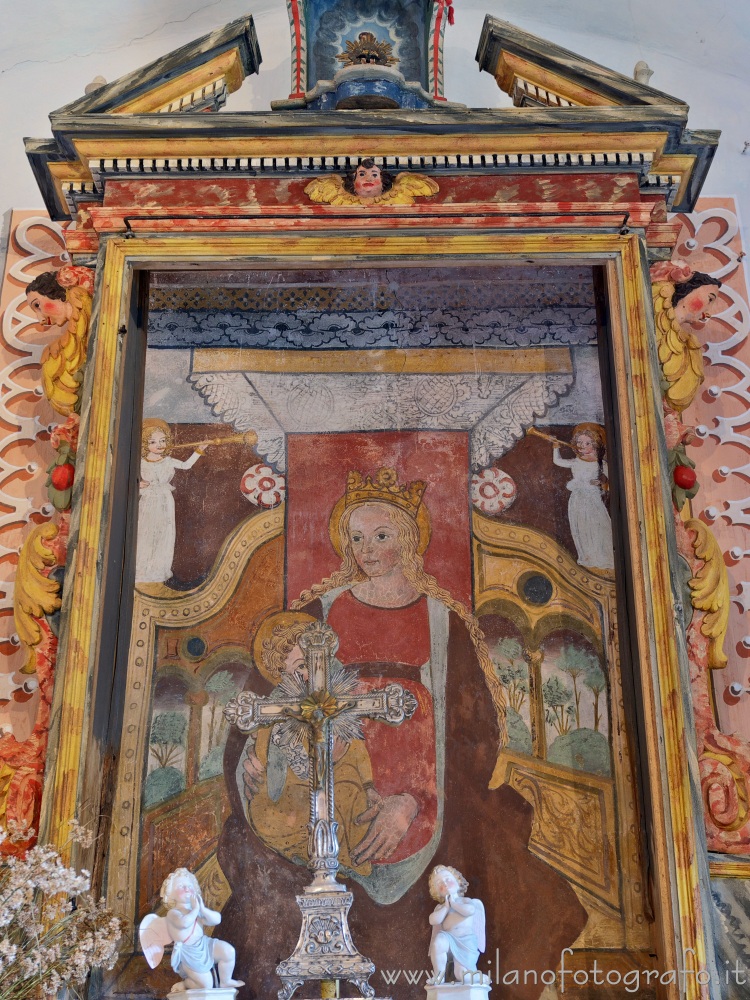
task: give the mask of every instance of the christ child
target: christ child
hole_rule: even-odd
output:
[[[250,822],[263,841],[272,848],[292,860],[306,861],[308,848],[307,824],[309,820],[309,775],[310,759],[305,739],[294,720],[277,723],[259,732],[254,745],[250,744],[243,765],[243,780]],[[358,822],[377,795],[374,789],[370,759],[363,740],[355,739],[348,742],[335,738],[333,748],[336,814],[339,823],[340,861],[343,866],[362,874],[370,874],[370,863],[356,865],[351,855],[368,828],[364,822]],[[275,685],[279,694],[305,698],[308,675],[299,638],[315,619],[302,612],[280,612],[270,616],[263,622],[254,642],[255,661],[264,677]]]

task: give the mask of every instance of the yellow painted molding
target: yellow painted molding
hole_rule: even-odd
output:
[[[709,871],[712,878],[740,878],[745,879],[750,878],[750,858],[745,859],[730,859],[718,861],[710,861],[709,866]]]
[[[83,767],[82,753],[90,693],[89,669],[97,643],[96,611],[100,584],[97,571],[111,446],[112,399],[115,388],[115,366],[118,350],[118,330],[125,278],[124,257],[108,252],[101,280],[101,308],[94,364],[93,392],[88,421],[88,435],[80,510],[79,536],[73,563],[69,567],[74,576],[64,655],[59,658],[57,670],[64,680],[59,726],[60,736],[56,756],[52,792],[53,798],[48,839],[62,851],[66,859],[70,856],[69,822],[77,816]]]
[[[622,311],[611,309],[614,334],[612,342],[620,412],[630,413],[630,420],[621,421],[622,453],[625,468],[626,494],[623,505],[629,521],[630,556],[633,572],[638,655],[644,668],[641,672],[647,757],[655,799],[652,820],[655,826],[653,870],[665,952],[660,957],[664,968],[680,968],[670,963],[681,961],[686,949],[690,949],[696,972],[706,966],[705,925],[701,907],[696,836],[686,746],[687,737],[678,651],[675,635],[669,564],[666,551],[667,517],[660,490],[667,473],[661,463],[659,415],[655,407],[648,335],[649,282],[637,240],[629,240],[618,265],[608,267],[608,282],[613,304],[622,288]],[[686,978],[684,994],[673,993],[689,1000],[705,1000],[706,991],[693,976]],[[671,888],[676,891],[675,938],[669,938]],[[667,788],[658,775],[663,745]],[[671,855],[674,860],[675,880],[670,880]]]
[[[675,198],[675,203],[679,204],[685,199],[690,181],[696,164],[696,157],[686,154],[668,154],[660,157],[650,172],[660,175],[668,175],[679,176],[680,180]]]
[[[48,166],[49,171],[54,180],[61,185],[65,181],[91,182],[92,177],[87,164],[74,160],[72,161],[66,161],[50,162]]]
[[[315,153],[319,156],[348,156],[475,155],[558,152],[585,153],[622,152],[643,153],[657,160],[661,157],[668,137],[666,132],[577,132],[555,131],[545,128],[536,133],[508,133],[507,126],[501,131],[486,134],[464,133],[446,135],[347,133],[315,136]],[[110,139],[72,139],[81,162],[102,158],[239,157],[310,157],[310,139],[300,131],[300,136],[234,136],[210,138],[188,138],[162,137]],[[503,109],[510,119],[528,117],[528,109]]]
[[[192,368],[194,373],[225,372],[261,372],[277,374],[294,373],[345,373],[374,372],[390,374],[435,373],[537,373],[544,372],[567,373],[573,371],[569,348],[549,348],[543,351],[524,349],[390,349],[309,351],[297,350],[200,348],[194,350]]]

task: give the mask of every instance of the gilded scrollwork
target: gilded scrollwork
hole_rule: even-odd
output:
[[[705,613],[700,627],[702,633],[708,640],[708,667],[719,668],[726,666],[727,658],[723,648],[729,619],[730,601],[728,578],[722,552],[711,530],[700,519],[690,519],[685,526],[696,535],[693,544],[695,556],[703,563],[689,582],[692,602],[695,609]]]
[[[750,814],[748,803],[749,792],[746,774],[738,761],[733,747],[728,745],[723,748],[718,746],[711,749],[704,748],[699,761],[702,791],[707,819],[720,835],[733,834],[744,826]]]
[[[50,545],[59,535],[59,526],[51,522],[46,522],[34,528],[27,537],[20,552],[14,591],[14,612],[15,626],[20,640],[28,650],[28,658],[23,670],[30,673],[34,672],[35,657],[34,648],[42,641],[43,635],[39,620],[45,615],[53,614],[60,606],[60,582],[48,576],[48,570],[58,562],[58,556]]]

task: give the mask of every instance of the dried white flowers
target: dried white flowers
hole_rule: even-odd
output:
[[[64,865],[58,851],[47,845],[38,845],[29,849],[23,857],[8,856],[0,858],[0,1000],[22,1000],[26,997],[55,997],[64,986],[75,994],[76,987],[83,985],[92,968],[112,969],[117,959],[119,942],[124,929],[124,923],[105,906],[104,899],[97,902],[89,896],[90,874],[83,869],[80,873]],[[0,829],[0,845],[6,840],[23,841],[34,835],[32,831],[21,829],[9,822],[8,829]],[[73,820],[71,824],[71,840],[89,847],[93,841],[91,832]]]

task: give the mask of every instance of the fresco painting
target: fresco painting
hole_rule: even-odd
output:
[[[160,579],[137,579],[130,672],[148,682],[132,753],[143,761],[138,885],[130,888],[135,917],[157,905],[160,880],[178,863],[170,838],[176,830],[218,911],[252,990],[271,989],[276,961],[296,933],[295,893],[305,884],[310,762],[306,738],[289,720],[247,737],[225,720],[223,706],[244,689],[273,698],[304,687],[304,662],[298,637],[311,621],[326,620],[337,634],[336,682],[358,693],[397,681],[415,696],[417,711],[398,729],[371,720],[335,738],[334,775],[342,876],[356,895],[350,921],[360,949],[380,967],[393,965],[395,940],[403,967],[422,968],[421,944],[407,931],[432,905],[422,883],[431,864],[454,861],[487,902],[488,937],[510,968],[553,968],[563,947],[611,947],[633,962],[650,944],[633,892],[614,875],[626,853],[641,864],[632,804],[619,801],[631,769],[624,716],[612,724],[612,693],[621,690],[615,631],[607,627],[616,592],[591,269],[465,265],[457,266],[314,269],[247,273],[239,285],[196,287],[193,276],[168,275],[152,287],[144,398],[137,565],[161,558]],[[502,547],[519,530],[541,540],[542,564],[527,565]],[[261,939],[243,931],[260,898],[273,899],[275,920]],[[540,930],[518,939],[505,899],[519,897],[527,924]],[[144,657],[139,623],[145,619],[155,636]],[[580,843],[600,858],[586,875]],[[579,840],[578,854],[553,847],[568,838]],[[583,595],[566,597],[559,573]],[[540,996],[533,987],[507,996]],[[163,492],[158,519],[154,488]]]

